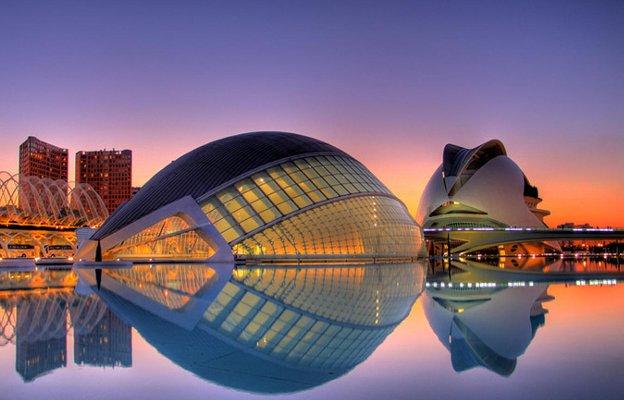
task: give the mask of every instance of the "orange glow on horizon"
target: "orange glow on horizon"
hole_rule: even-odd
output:
[[[525,173],[533,185],[537,186],[543,202],[539,206],[552,212],[545,220],[551,228],[565,222],[586,223],[601,227],[624,227],[624,209],[620,204],[621,193],[624,193],[624,180],[618,178],[618,166],[621,162],[617,153],[618,143],[595,143],[591,137],[579,142],[567,143],[568,148],[558,147],[557,138],[545,139],[548,145],[544,149],[522,139],[504,135],[484,135],[476,138],[454,137],[440,137],[424,139],[422,134],[374,142],[374,132],[364,132],[359,136],[347,133],[343,136],[320,136],[300,128],[282,130],[300,133],[326,141],[344,150],[363,163],[406,204],[410,212],[415,216],[422,191],[433,172],[440,165],[442,149],[445,143],[455,143],[466,146],[474,146],[493,137],[499,137],[505,145],[509,155]],[[83,139],[83,143],[69,144],[64,140],[56,140],[54,134],[44,135],[41,139],[70,148],[69,181],[74,179],[74,150],[105,148],[130,148],[133,152],[133,186],[141,186],[166,165],[194,148],[233,133],[254,130],[246,127],[238,129],[229,129],[223,134],[206,135],[199,132],[186,132],[187,139],[168,143],[165,152],[161,146],[155,146],[148,140],[138,139],[133,143],[119,142],[113,146],[113,142],[121,139],[113,137],[105,139],[106,131],[96,137]],[[0,162],[0,170],[17,171],[17,148],[24,137],[14,137],[8,143]],[[548,152],[549,147],[557,150]]]

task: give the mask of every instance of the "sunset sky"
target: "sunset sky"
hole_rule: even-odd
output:
[[[70,150],[70,179],[75,151],[109,148],[134,150],[134,185],[140,185],[175,158],[200,145],[233,134],[250,131],[273,130],[296,132],[330,142],[363,162],[414,211],[424,185],[441,160],[443,146],[448,142],[472,148],[490,138],[501,138],[511,156],[539,188],[543,207],[552,211],[550,226],[567,221],[624,227],[624,177],[624,2],[500,2],[434,2],[428,5],[404,2],[331,1],[169,2],[29,2],[0,0],[0,170],[17,171],[18,146],[29,134]]]

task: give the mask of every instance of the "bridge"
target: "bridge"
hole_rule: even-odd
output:
[[[427,228],[423,229],[426,239],[435,242],[461,243],[450,249],[453,254],[464,254],[501,245],[520,243],[554,241],[599,240],[619,240],[624,239],[624,229],[604,228],[586,228],[558,229],[517,227],[497,228]]]

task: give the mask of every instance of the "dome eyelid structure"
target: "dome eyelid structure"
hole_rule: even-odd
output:
[[[321,156],[330,156],[335,153],[323,151],[319,152],[307,153],[299,155],[286,157],[278,160],[272,161],[266,164],[257,167],[252,170],[248,171],[241,175],[231,179],[210,190],[197,198],[197,202],[201,204],[218,192],[234,185],[237,183],[269,168],[286,163],[308,157]]]
[[[417,257],[423,254],[422,232],[405,207],[365,166],[344,152],[326,143],[296,134],[280,132],[252,132],[215,141],[190,152],[170,164],[157,174],[127,203],[118,209],[101,228],[92,235],[90,245],[81,252],[82,258],[88,258],[98,240],[106,257],[140,259],[197,257],[214,261],[253,258],[316,258],[353,256],[368,257]],[[190,228],[163,235],[158,233],[158,224],[173,216],[185,219]],[[208,250],[202,244],[209,243]]]
[[[169,164],[148,181],[136,195],[140,201],[129,202],[119,208],[95,235],[93,239],[99,239],[151,212],[164,205],[187,195],[191,195],[196,200],[250,170],[255,169],[282,159],[300,154],[318,153],[337,154],[344,155],[342,151],[326,143],[297,134],[281,132],[251,132],[232,136],[209,143],[187,153]]]
[[[494,158],[498,156],[506,156],[507,152],[502,142],[496,139],[493,139],[471,149],[452,144],[447,144],[444,149],[443,154],[443,173],[444,183],[449,195],[452,195],[472,176],[469,172],[477,170]],[[452,177],[456,177],[450,183],[446,182]]]

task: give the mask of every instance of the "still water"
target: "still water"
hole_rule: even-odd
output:
[[[130,269],[104,270],[99,278],[94,270],[82,270],[77,275],[68,271],[0,272],[0,398],[13,399],[188,399],[201,398],[230,399],[279,397],[300,399],[367,398],[373,399],[450,398],[474,399],[525,398],[563,399],[576,398],[622,399],[624,388],[624,289],[617,276],[559,282],[518,281],[508,282],[496,275],[487,281],[481,276],[446,276],[432,271],[430,265],[415,263],[386,265],[294,266],[227,267],[216,265],[138,265]],[[577,269],[586,270],[581,260]]]

